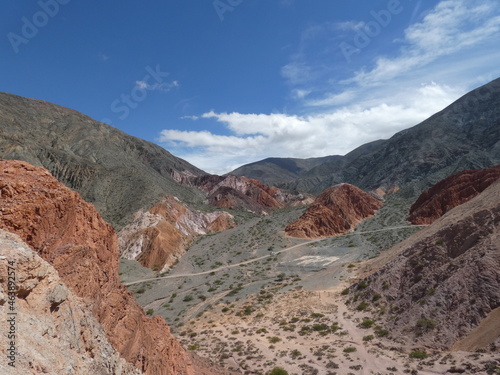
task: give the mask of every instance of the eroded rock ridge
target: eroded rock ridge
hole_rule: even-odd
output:
[[[340,184],[329,188],[324,191],[316,198],[314,202],[298,220],[288,225],[285,229],[286,234],[293,237],[306,238],[315,238],[332,236],[348,232],[363,220],[374,215],[377,210],[382,206],[382,202],[371,195],[352,185],[346,184]]]

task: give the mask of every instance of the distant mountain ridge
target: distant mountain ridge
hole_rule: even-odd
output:
[[[293,158],[269,158],[242,166],[229,173],[239,176],[244,176],[249,178],[256,179],[266,184],[281,186],[290,185],[291,188],[297,190],[304,190],[301,183],[296,181],[304,180],[319,181],[323,175],[328,174],[331,169],[341,167],[353,160],[378,148],[385,141],[379,140],[361,146],[344,156],[336,155],[323,157],[303,159]]]
[[[86,201],[93,203],[108,222],[119,228],[127,223],[127,218],[140,209],[152,205],[158,200],[168,195],[175,195],[186,201],[202,201],[202,195],[195,189],[179,185],[171,176],[175,172],[186,172],[197,176],[205,174],[202,170],[171,154],[158,145],[133,137],[113,127],[96,121],[76,111],[43,101],[25,98],[10,94],[0,93],[0,158],[22,160],[47,169],[61,182],[80,193]]]
[[[451,174],[467,169],[477,169],[491,167],[500,163],[500,78],[468,93],[441,111],[419,124],[396,134],[388,140],[369,143],[342,157],[334,156],[310,168],[294,172],[288,165],[292,161],[296,164],[300,164],[300,159],[268,159],[240,167],[231,173],[237,175],[261,179],[261,181],[282,188],[305,191],[316,195],[327,187],[343,182],[349,183],[364,189],[374,189],[381,188],[387,190],[395,186],[411,185],[418,193]],[[275,172],[276,178],[269,177]]]

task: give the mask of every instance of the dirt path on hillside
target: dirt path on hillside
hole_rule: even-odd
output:
[[[159,280],[180,278],[200,276],[222,271],[233,268],[257,262],[300,247],[326,240],[330,238],[339,237],[338,235],[333,237],[328,237],[316,239],[304,242],[275,252],[275,254],[270,254],[255,258],[235,264],[223,266],[206,271],[195,273],[174,275],[159,277],[138,280],[130,282],[124,283],[125,286],[129,286],[145,282]],[[371,234],[380,232],[403,229],[420,227],[424,227],[427,225],[410,225],[406,226],[400,226],[381,229],[372,231],[356,232],[356,231],[344,234],[341,236]]]

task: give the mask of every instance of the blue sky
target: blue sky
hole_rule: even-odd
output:
[[[313,157],[345,153],[366,142],[391,136],[398,131],[420,122],[472,89],[500,76],[500,3],[495,0],[456,0],[430,1],[414,0],[352,1],[318,0],[154,0],[113,2],[100,0],[41,0],[28,2],[15,1],[3,2],[0,15],[0,90],[56,103],[79,111],[131,134],[157,143],[208,172],[225,173],[240,165],[268,157]]]

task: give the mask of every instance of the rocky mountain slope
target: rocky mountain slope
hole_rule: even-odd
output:
[[[12,340],[15,354],[7,361],[4,356],[0,362],[0,373],[13,375],[66,374],[139,375],[140,371],[124,360],[110,344],[102,327],[88,308],[85,301],[77,296],[65,285],[52,265],[42,259],[17,236],[0,229],[0,285],[0,313],[7,318],[9,312],[15,312],[15,336]],[[7,275],[11,274],[14,269],[18,289],[13,300],[9,299],[9,280]],[[0,328],[5,334],[12,329],[7,319],[1,319]],[[9,366],[10,361],[15,367]],[[10,262],[12,269],[8,269]]]
[[[244,165],[231,172],[231,174],[256,179],[270,185],[277,186],[287,186],[300,191],[304,191],[311,190],[312,184],[320,182],[325,176],[342,170],[344,167],[357,158],[372,152],[385,142],[382,140],[371,142],[357,148],[344,156],[336,155],[317,158],[300,159],[294,158],[270,158]]]
[[[24,162],[10,161],[0,161],[0,228],[16,233],[45,260],[57,270],[62,280],[74,294],[83,299],[89,304],[89,309],[103,327],[106,337],[114,348],[129,362],[146,374],[170,374],[175,373],[192,374],[203,373],[194,368],[190,358],[170,333],[168,325],[159,317],[148,318],[132,296],[120,282],[118,276],[118,252],[116,236],[111,226],[104,221],[91,204],[84,202],[76,192],[70,190],[60,183],[43,168],[34,167]]]
[[[363,146],[354,153],[341,158],[334,158],[315,167],[305,173],[299,170],[298,179],[291,181],[289,176],[278,181],[268,178],[269,161],[267,160],[242,167],[232,173],[249,177],[262,178],[264,182],[272,182],[275,186],[291,189],[297,189],[315,194],[332,185],[343,182],[351,183],[364,189],[373,190],[379,188],[386,190],[395,186],[411,185],[417,194],[451,174],[467,169],[487,168],[500,163],[500,79],[497,79],[467,94],[440,112],[412,128],[399,132],[388,140]],[[280,172],[287,160],[274,159],[273,164],[277,165]]]
[[[270,209],[282,208],[288,206],[297,206],[311,203],[313,199],[310,195],[286,192],[280,189],[268,186],[257,180],[244,177],[238,177],[233,175],[219,176],[215,175],[193,176],[189,176],[176,174],[174,177],[180,183],[190,186],[195,186],[207,195],[207,203],[213,206],[230,209],[241,209],[260,214],[267,215]]]
[[[118,243],[122,258],[136,260],[144,266],[157,271],[164,272],[182,256],[190,242],[197,236],[229,229],[236,225],[233,216],[226,212],[222,211],[207,213],[198,212],[190,210],[175,197],[168,197],[147,211],[141,210],[136,214],[133,221],[119,232],[119,239]]]
[[[313,238],[333,236],[347,232],[353,228],[363,220],[374,215],[377,210],[382,206],[382,202],[371,195],[354,186],[347,184],[340,184],[327,189],[316,198],[314,202],[298,220],[288,225],[285,229],[286,234],[293,237],[306,238]]]
[[[424,192],[421,195],[416,202],[412,205],[408,219],[412,224],[430,224],[450,210],[459,205],[464,203],[478,195],[494,182],[500,178],[500,165],[493,168],[476,170],[467,170],[451,176],[445,179]]]
[[[81,194],[86,201],[93,203],[106,220],[117,228],[122,227],[130,216],[140,209],[151,206],[159,199],[167,195],[175,195],[186,201],[199,200],[199,192],[179,185],[170,176],[175,172],[187,172],[194,175],[201,175],[205,173],[181,159],[177,158],[159,146],[128,135],[112,127],[94,120],[78,112],[39,100],[34,100],[0,92],[0,158],[7,159],[24,160],[36,166],[42,166],[49,170],[58,180]]]
[[[329,161],[339,159],[343,156],[336,155],[324,157],[303,159],[293,158],[269,158],[252,163],[247,164],[240,167],[230,173],[237,176],[245,176],[249,178],[256,179],[270,185],[284,182],[293,181],[303,176],[310,170]]]
[[[475,198],[451,210],[432,224],[370,262],[364,272],[377,270],[350,288],[349,294],[352,307],[365,312],[373,320],[393,337],[399,337],[409,345],[449,348],[458,340],[462,339],[462,346],[472,350],[488,347],[500,338],[500,322],[489,315],[497,313],[500,302],[500,181],[497,181]],[[472,345],[466,343],[479,326],[483,332],[494,333],[485,336]]]

